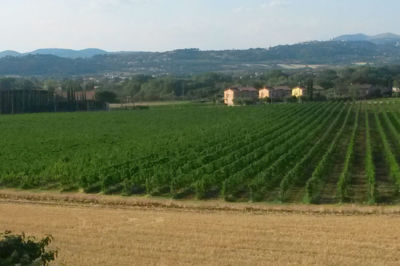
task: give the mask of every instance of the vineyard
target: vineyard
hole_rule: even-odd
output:
[[[34,114],[25,115],[0,116],[0,188],[41,189],[72,191],[82,190],[87,193],[134,195],[148,195],[181,198],[211,199],[222,198],[228,201],[276,202],[326,204],[349,202],[370,204],[377,203],[395,204],[399,202],[400,176],[400,101],[391,100],[364,102],[320,102],[297,104],[277,104],[229,108],[221,106],[180,106],[152,108],[148,110],[84,113]]]

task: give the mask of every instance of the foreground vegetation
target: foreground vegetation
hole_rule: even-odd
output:
[[[42,265],[46,266],[57,257],[57,250],[48,250],[47,247],[53,240],[52,236],[47,236],[40,240],[38,240],[34,237],[27,237],[24,233],[21,235],[14,235],[9,230],[4,233],[0,234],[0,265],[6,266],[19,265]]]
[[[180,198],[196,197],[202,199],[222,197],[229,201],[268,201],[322,203],[351,202],[370,203],[397,203],[400,184],[400,101],[388,101],[374,102],[340,102],[266,105],[232,108],[204,105],[195,107],[188,105],[155,108],[147,110],[124,112],[37,114],[0,117],[0,146],[0,187],[7,187],[73,190],[83,189],[87,193],[125,194],[146,194]]]

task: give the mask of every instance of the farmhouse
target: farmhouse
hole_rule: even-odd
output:
[[[270,98],[273,99],[282,99],[290,96],[291,92],[291,89],[287,86],[276,86],[270,93]]]
[[[271,93],[273,89],[268,87],[265,87],[259,90],[259,99],[263,99],[270,98],[271,94]]]
[[[290,87],[286,86],[268,87],[266,86],[258,90],[252,87],[235,87],[226,89],[224,93],[224,103],[229,106],[233,106],[235,104],[235,100],[239,99],[243,99],[244,101],[248,100],[265,99],[267,98],[275,100],[281,100],[292,96],[299,97],[305,95],[305,89],[300,87],[292,89]]]
[[[234,104],[235,99],[240,99],[240,98],[244,99],[255,100],[258,98],[259,94],[258,90],[252,87],[237,87],[233,88],[229,88],[225,90],[224,95],[224,103],[229,106],[233,106],[235,103]]]
[[[292,89],[292,96],[297,98],[301,97],[305,95],[305,91],[306,91],[304,88],[300,87],[296,87]]]

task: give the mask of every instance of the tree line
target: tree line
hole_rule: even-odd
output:
[[[301,86],[308,89],[311,93],[310,97],[320,97],[328,99],[337,98],[358,98],[362,95],[360,91],[365,84],[371,85],[376,89],[370,97],[388,96],[392,87],[400,85],[400,65],[378,67],[365,66],[319,69],[293,70],[282,70],[276,69],[262,72],[238,74],[216,73],[208,73],[196,75],[175,76],[171,75],[154,76],[146,75],[134,75],[126,77],[81,77],[73,79],[49,79],[5,77],[0,79],[0,91],[11,90],[32,90],[41,89],[53,92],[57,90],[68,91],[96,90],[103,101],[112,102],[164,101],[169,100],[197,100],[218,101],[222,98],[224,89],[234,86],[251,86],[256,88],[280,86]]]

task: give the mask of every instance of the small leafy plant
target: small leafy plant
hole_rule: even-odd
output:
[[[42,239],[38,241],[35,237],[27,236],[23,233],[20,235],[13,235],[9,230],[4,233],[0,234],[0,265],[4,266],[19,265],[23,266],[32,265],[36,266],[43,265],[49,265],[49,262],[54,261],[57,256],[57,250],[48,250],[47,248],[49,244],[53,241],[53,237],[49,235]]]

